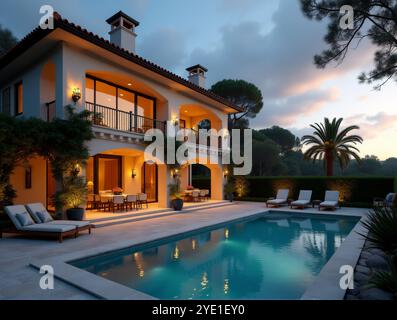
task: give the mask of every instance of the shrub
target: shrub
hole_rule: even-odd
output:
[[[389,265],[390,271],[376,271],[370,279],[367,287],[372,288],[370,287],[375,287],[384,290],[393,294],[395,299],[397,299],[397,256],[392,256],[389,260]]]
[[[244,176],[238,176],[237,178],[236,176],[234,183],[234,187],[236,194],[238,198],[242,198],[244,197],[248,194],[249,190],[249,184],[247,180]]]
[[[368,232],[368,234],[363,236],[369,241],[370,246],[377,248],[383,251],[388,254],[397,254],[397,208],[376,208],[369,213],[366,220],[361,223]]]
[[[56,193],[54,197],[54,201],[56,208],[60,211],[64,206],[68,209],[74,208],[78,208],[83,205],[86,199],[87,194],[87,190],[85,182],[83,178],[78,176],[72,173],[71,175],[63,179],[63,186],[62,190]]]

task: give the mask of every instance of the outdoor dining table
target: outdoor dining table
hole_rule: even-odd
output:
[[[116,196],[123,196],[125,199],[127,196],[127,194],[122,194],[118,195],[112,194],[101,194],[100,197],[109,199],[109,200],[114,198]]]
[[[194,192],[192,191],[196,191],[200,192],[200,189],[196,189],[192,190],[184,190],[184,192],[186,195],[190,195]]]

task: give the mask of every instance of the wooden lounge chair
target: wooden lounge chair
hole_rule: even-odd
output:
[[[310,190],[301,190],[299,194],[299,196],[298,200],[291,202],[291,209],[294,207],[302,209],[306,208],[311,203],[312,191]]]
[[[266,203],[266,207],[268,207],[270,205],[274,207],[276,207],[287,204],[288,202],[288,198],[289,190],[287,189],[279,189],[277,193],[276,199],[269,199]]]
[[[374,202],[374,207],[378,207],[389,208],[395,206],[397,206],[397,193],[388,193],[385,198],[378,198],[380,197],[374,198],[373,204]]]
[[[61,243],[64,237],[68,236],[72,236],[77,237],[78,233],[78,228],[73,225],[52,224],[46,223],[36,224],[31,217],[23,205],[16,205],[14,206],[9,206],[5,207],[5,211],[14,225],[14,228],[8,230],[4,230],[0,231],[0,238],[4,234],[17,234],[25,236],[56,237]],[[22,226],[21,222],[22,219],[24,219],[26,223]]]
[[[325,200],[319,204],[319,210],[323,209],[321,208],[336,210],[339,206],[339,191],[326,191],[325,196]]]
[[[71,225],[76,227],[78,232],[79,233],[83,231],[87,230],[90,235],[91,233],[91,223],[88,221],[83,221],[61,220],[53,220],[53,219],[44,223],[48,224],[59,225]],[[26,208],[28,212],[33,219],[36,224],[41,224],[44,222],[40,219],[39,214],[41,213],[45,213],[47,217],[51,217],[51,216],[47,211],[43,205],[42,203],[31,203],[33,204],[29,204],[25,205]]]

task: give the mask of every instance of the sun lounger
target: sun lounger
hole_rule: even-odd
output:
[[[42,204],[43,203],[32,203],[34,204],[29,204],[25,205],[26,208],[30,215],[33,219],[35,223],[39,224],[43,224],[43,223],[42,219],[38,216],[44,214],[45,217],[49,217],[50,221],[44,222],[45,224],[64,225],[71,225],[77,227],[78,232],[85,231],[83,230],[88,230],[89,234],[91,234],[91,225],[89,221],[83,221],[61,220],[53,220],[51,216]]]
[[[1,238],[3,233],[18,234],[26,236],[52,236],[58,238],[59,242],[62,242],[64,237],[68,236],[72,236],[77,237],[78,233],[78,228],[74,225],[51,224],[47,223],[37,224],[35,223],[26,209],[23,205],[6,206],[5,211],[9,217],[13,224],[15,228],[8,230],[2,230],[0,233]]]
[[[288,189],[279,189],[277,193],[276,199],[271,199],[266,202],[266,206],[268,207],[270,205],[276,207],[287,204],[289,191]]]
[[[325,195],[325,199],[323,203],[322,201],[319,206],[319,210],[321,210],[323,208],[336,210],[339,206],[339,192],[337,191],[326,191]]]
[[[291,205],[291,210],[294,206],[295,207],[303,209],[307,207],[311,203],[312,191],[310,190],[301,190],[299,194],[299,196],[298,200],[292,202]]]

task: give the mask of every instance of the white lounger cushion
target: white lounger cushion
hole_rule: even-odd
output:
[[[309,202],[310,202],[312,195],[312,191],[310,190],[301,190],[299,194],[298,202],[299,201],[305,200]]]
[[[22,230],[22,226],[16,216],[18,214],[28,213],[26,209],[23,205],[12,205],[14,206],[9,206],[5,207],[5,211],[14,225],[17,230]]]
[[[339,192],[337,191],[326,191],[324,202],[331,201],[338,202],[339,200]]]
[[[58,224],[58,225],[46,223],[44,224],[36,224],[20,228],[24,231],[43,232],[64,232],[74,230],[77,228],[73,225],[62,225]]]
[[[287,189],[279,189],[277,193],[276,200],[282,199],[286,201],[287,201],[288,196],[289,192],[289,190]]]
[[[299,197],[297,201],[293,201],[291,204],[291,206],[305,206],[309,204],[310,204],[311,199],[312,195],[312,191],[310,190],[301,190],[299,194]]]
[[[321,203],[320,202],[320,206],[325,207],[337,207],[338,205],[338,201],[325,201]]]
[[[55,220],[44,224],[47,225],[69,225],[77,227],[84,227],[89,225],[91,223],[88,221],[80,221],[62,220]]]
[[[293,201],[291,204],[291,206],[303,206],[308,205],[310,204],[310,200],[296,200],[298,201]]]
[[[287,200],[285,199],[275,199],[267,201],[268,204],[282,204],[287,202]]]
[[[337,191],[326,191],[325,197],[325,201],[321,203],[320,202],[320,206],[325,207],[337,207],[339,203],[339,192]]]

